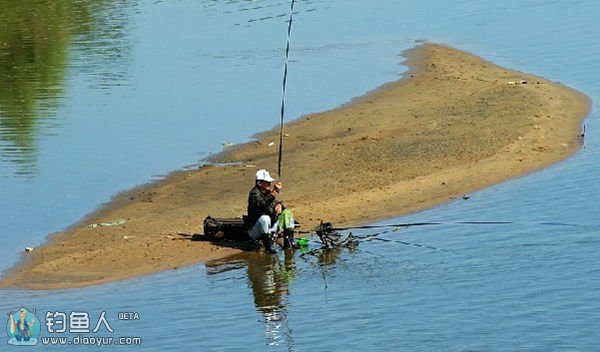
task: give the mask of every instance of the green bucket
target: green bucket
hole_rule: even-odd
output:
[[[303,238],[299,238],[297,242],[298,245],[304,247],[308,246],[309,242],[309,238],[305,237],[301,237]]]

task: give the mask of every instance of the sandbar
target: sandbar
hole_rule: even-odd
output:
[[[282,180],[284,187],[280,197],[302,223],[302,229],[312,229],[322,220],[339,225],[356,225],[415,212],[458,199],[463,195],[535,171],[562,160],[576,152],[582,145],[582,122],[589,112],[590,100],[582,93],[558,83],[498,66],[475,55],[444,45],[423,43],[404,53],[409,69],[399,81],[386,84],[333,110],[303,116],[285,126]],[[240,249],[203,242],[179,240],[178,232],[202,233],[202,219],[208,215],[219,217],[240,217],[245,211],[248,191],[253,185],[255,171],[260,167],[276,172],[278,129],[257,134],[256,140],[225,148],[210,164],[172,173],[163,179],[118,194],[110,202],[67,229],[52,235],[47,243],[23,256],[23,260],[6,272],[0,283],[3,288],[58,289],[95,285],[180,267],[237,253]],[[118,219],[127,221],[119,225],[88,227],[95,223],[110,222]]]

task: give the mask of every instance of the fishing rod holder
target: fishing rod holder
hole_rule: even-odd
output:
[[[324,246],[327,248],[340,247],[340,240],[341,236],[335,229],[331,222],[321,222],[319,226],[315,230],[315,232]]]

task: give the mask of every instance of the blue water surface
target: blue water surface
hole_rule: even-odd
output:
[[[250,254],[96,287],[54,291],[0,291],[0,312],[34,307],[42,323],[42,337],[58,336],[75,338],[77,334],[49,334],[44,324],[46,312],[88,312],[92,329],[104,311],[113,334],[104,327],[86,337],[140,337],[142,350],[198,350],[215,351],[274,350],[313,351],[350,350],[465,351],[596,351],[599,347],[600,274],[599,201],[600,149],[597,128],[600,66],[598,45],[600,3],[592,1],[483,1],[457,0],[417,2],[381,1],[306,1],[297,1],[292,43],[287,109],[288,118],[333,108],[382,84],[399,78],[406,69],[397,55],[420,40],[444,43],[475,53],[498,64],[549,78],[580,90],[593,99],[584,148],[568,160],[538,172],[475,193],[469,198],[388,222],[439,221],[445,225],[409,228],[383,233],[355,248],[307,255],[279,253],[276,257]],[[64,5],[76,12],[72,20],[52,21],[70,30],[55,32],[69,37],[51,48],[66,55],[46,60],[58,78],[39,89],[33,125],[0,123],[0,213],[1,227],[0,269],[5,270],[18,260],[24,247],[41,245],[48,234],[69,226],[122,190],[152,180],[187,165],[195,165],[222,148],[222,142],[239,143],[277,124],[288,2],[277,0],[249,1],[105,1],[92,4],[73,0]],[[463,220],[507,221],[511,224],[481,225],[456,224]],[[119,312],[137,312],[140,320],[119,320]],[[11,104],[0,106],[4,121],[10,121]],[[43,350],[81,350],[81,346],[54,346]],[[139,347],[113,345],[109,348],[135,350]]]

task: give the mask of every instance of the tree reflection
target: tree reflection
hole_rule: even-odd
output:
[[[108,31],[101,19],[115,14],[110,9],[123,9],[121,2],[90,0],[53,0],[31,1],[0,0],[0,152],[2,159],[17,163],[20,167],[20,173],[31,174],[36,162],[35,142],[40,122],[56,113],[64,94],[64,82],[71,53],[68,50],[78,43],[78,38],[101,38],[108,35],[122,37],[127,20],[121,15],[119,23]]]

